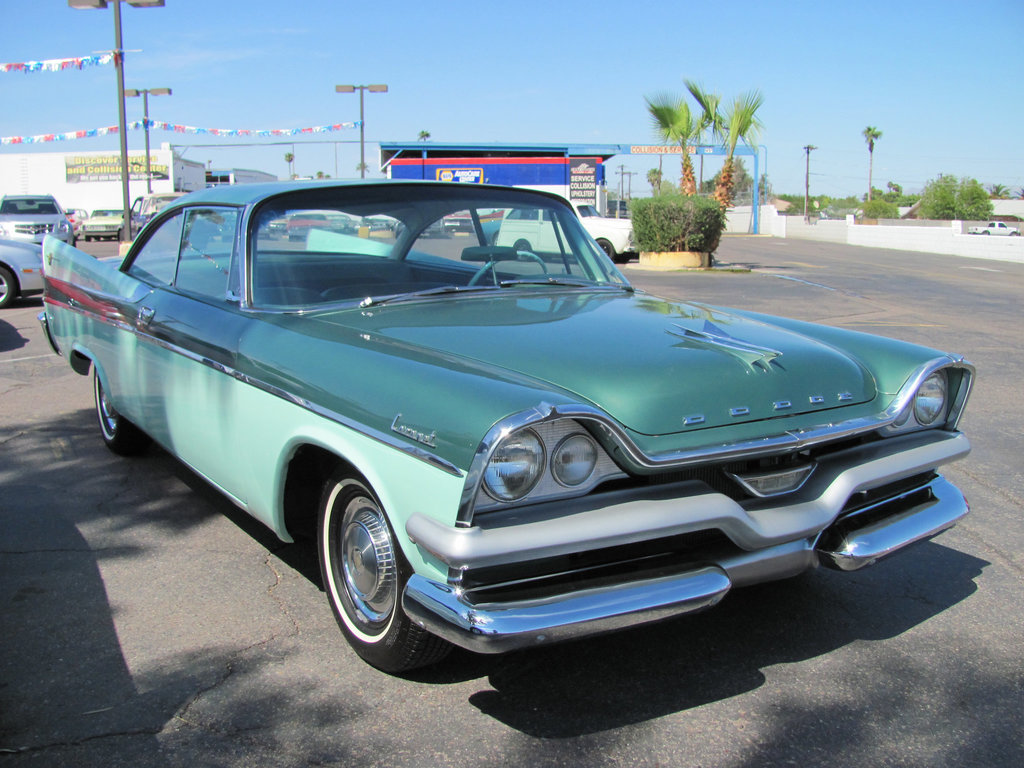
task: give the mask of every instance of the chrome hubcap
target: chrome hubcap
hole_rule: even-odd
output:
[[[381,622],[389,616],[396,603],[397,575],[394,553],[389,530],[378,509],[369,499],[360,496],[350,501],[345,516],[346,522],[341,544],[341,556],[346,588],[358,618],[370,623]]]

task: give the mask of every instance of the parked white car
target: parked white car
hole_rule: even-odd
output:
[[[0,239],[0,310],[18,298],[39,294],[43,292],[42,250],[40,245],[5,239]]]
[[[594,206],[582,204],[573,204],[584,227],[613,261],[623,261],[636,254],[637,249],[633,233],[632,221],[628,218],[620,218],[602,217]]]
[[[1020,232],[1018,228],[1008,226],[1003,222],[999,221],[997,222],[990,222],[984,226],[973,226],[968,228],[968,234],[1012,236],[1019,236]]]

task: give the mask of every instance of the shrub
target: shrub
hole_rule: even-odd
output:
[[[713,253],[718,247],[725,224],[725,213],[716,200],[694,196],[672,195],[661,195],[657,197],[634,199],[630,206],[634,233],[640,250],[650,252],[695,251]]]
[[[898,207],[895,203],[889,202],[883,199],[874,199],[863,204],[863,212],[864,218],[871,219],[895,219],[899,217]]]

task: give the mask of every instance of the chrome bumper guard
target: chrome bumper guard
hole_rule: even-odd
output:
[[[53,336],[49,326],[49,320],[45,311],[44,311],[37,314],[37,319],[40,324],[48,343],[51,348],[59,357],[63,355]]]
[[[414,623],[460,647],[480,653],[498,653],[607,632],[703,610],[717,604],[732,587],[786,578],[822,564],[845,572],[864,567],[907,546],[932,537],[953,526],[968,510],[967,502],[957,488],[940,476],[898,499],[889,499],[836,521],[820,535],[758,550],[738,553],[678,574],[543,597],[539,599],[472,604],[457,588],[413,574],[404,592],[403,608]],[[900,504],[901,499],[913,506],[879,519],[886,505]]]

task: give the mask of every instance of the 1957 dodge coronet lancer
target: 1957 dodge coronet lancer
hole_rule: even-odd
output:
[[[970,451],[957,426],[971,387],[974,369],[959,356],[850,331],[692,303],[670,303],[634,289],[586,232],[565,200],[540,192],[467,184],[377,182],[373,183],[289,183],[212,188],[179,199],[148,224],[121,263],[99,261],[51,237],[44,246],[45,306],[40,318],[54,348],[83,376],[91,371],[101,437],[118,454],[136,453],[154,440],[285,540],[315,534],[326,595],[347,641],[372,665],[394,672],[438,661],[453,644],[481,652],[497,652],[579,637],[708,608],[736,587],[790,576],[820,565],[852,571],[948,528],[968,511],[963,495],[937,471]],[[501,225],[532,209],[549,230],[535,243],[502,244]],[[454,216],[471,225],[449,232],[441,222]],[[302,222],[302,238],[286,236],[291,220]]]

